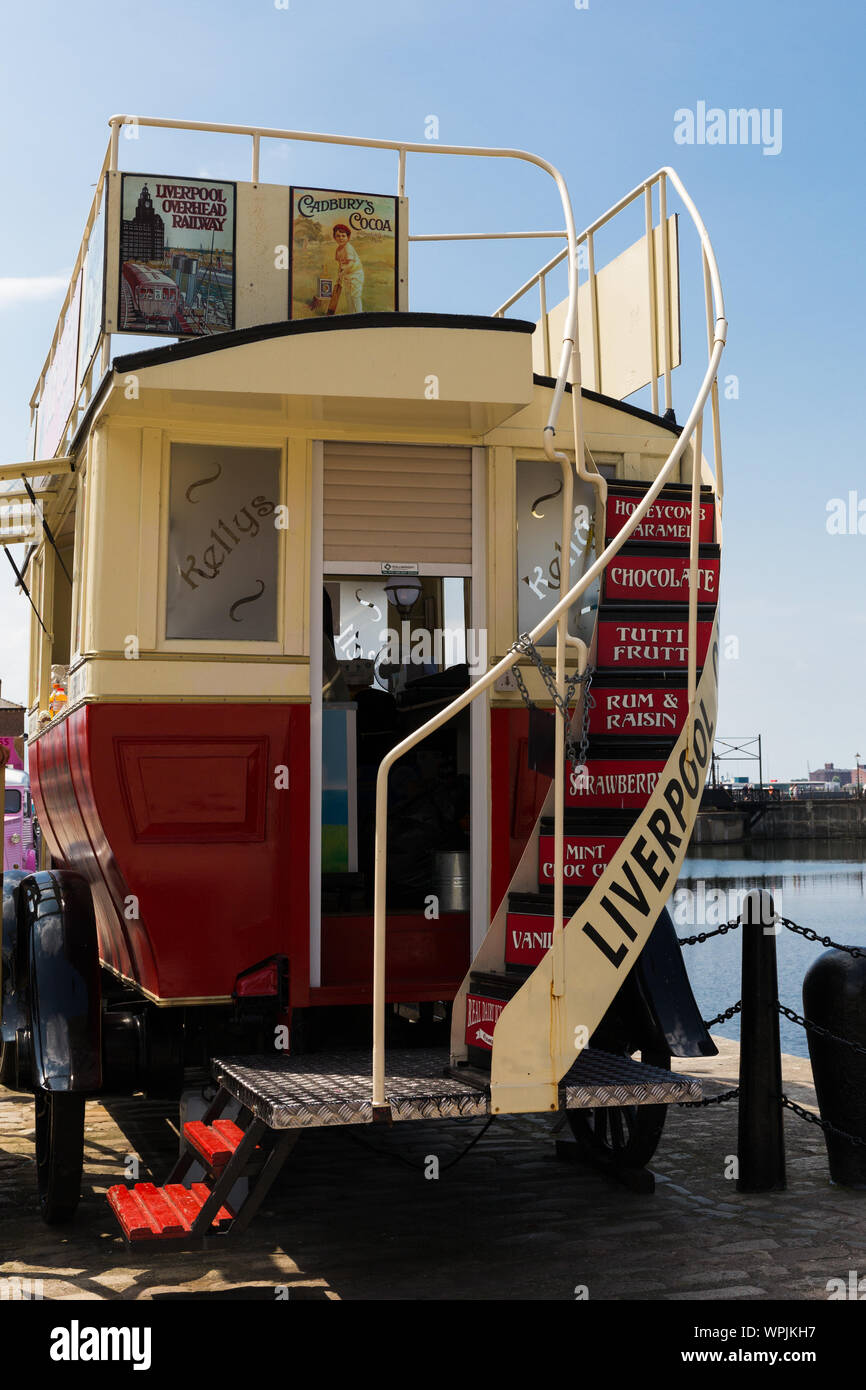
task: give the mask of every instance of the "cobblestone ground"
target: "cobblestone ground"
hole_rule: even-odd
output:
[[[736,1147],[736,1104],[671,1110],[655,1160],[656,1192],[643,1196],[613,1184],[594,1170],[556,1158],[550,1119],[514,1117],[499,1119],[462,1162],[433,1180],[424,1177],[426,1156],[437,1155],[442,1171],[478,1131],[481,1123],[403,1124],[392,1129],[334,1130],[306,1133],[243,1242],[214,1252],[172,1252],[170,1247],[127,1253],[102,1194],[123,1177],[125,1156],[135,1151],[142,1162],[141,1179],[162,1182],[177,1148],[176,1108],[142,1100],[88,1105],[83,1200],[75,1223],[65,1228],[45,1228],[34,1209],[32,1100],[0,1089],[0,1275],[41,1280],[45,1299],[314,1298],[353,1300],[572,1300],[579,1285],[591,1300],[826,1300],[828,1280],[866,1269],[866,1193],[831,1186],[822,1132],[786,1111],[787,1192],[742,1196],[724,1172]],[[705,1078],[708,1096],[736,1084],[737,1046],[719,1038],[720,1057],[676,1066]],[[816,1109],[808,1061],[784,1057],[785,1087],[792,1100]]]

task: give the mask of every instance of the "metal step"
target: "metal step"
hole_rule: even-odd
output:
[[[330,1052],[281,1058],[271,1056],[215,1059],[212,1066],[221,1086],[265,1124],[277,1131],[371,1123],[378,1119],[372,1103],[371,1062],[370,1053]],[[450,1067],[448,1051],[441,1049],[400,1050],[387,1053],[386,1107],[393,1122],[489,1116],[491,1099],[484,1077],[465,1067]],[[586,1048],[559,1085],[560,1107],[566,1109],[643,1104],[671,1104],[701,1098],[700,1080],[650,1067],[626,1058]]]

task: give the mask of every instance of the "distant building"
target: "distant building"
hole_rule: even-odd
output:
[[[855,776],[851,769],[837,769],[832,762],[825,764],[823,769],[810,772],[809,777],[811,782],[828,783],[837,782],[841,785],[846,785],[855,780]]]
[[[162,260],[164,252],[165,232],[163,218],[154,210],[149,190],[146,183],[141,190],[133,219],[122,219],[121,230],[121,261],[132,260],[139,261]]]

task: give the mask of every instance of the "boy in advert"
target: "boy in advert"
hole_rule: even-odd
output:
[[[335,254],[338,267],[338,286],[341,290],[341,308],[344,313],[363,313],[362,297],[364,282],[364,269],[355,248],[350,244],[351,230],[344,224],[336,224],[333,229],[333,236],[337,244]]]

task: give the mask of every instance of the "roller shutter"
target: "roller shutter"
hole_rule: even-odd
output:
[[[471,452],[470,448],[344,443],[324,444],[324,562],[354,561],[438,563],[469,566],[471,562]]]

